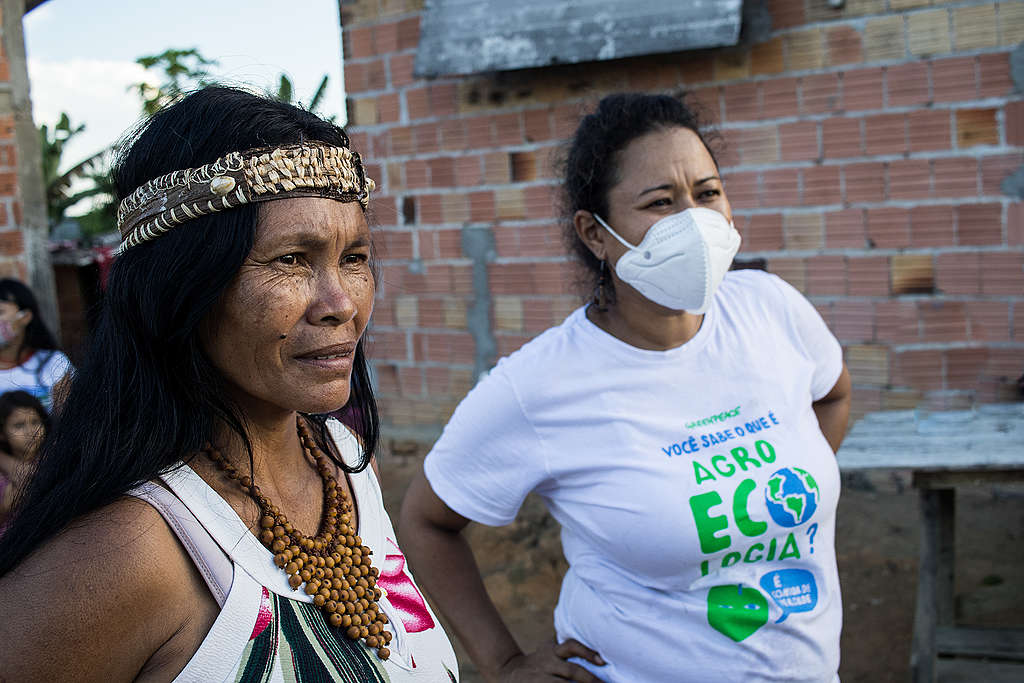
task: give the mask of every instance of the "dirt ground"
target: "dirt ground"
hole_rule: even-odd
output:
[[[880,683],[909,680],[911,637],[916,594],[920,522],[917,493],[907,471],[844,475],[837,519],[837,548],[844,607],[840,676],[844,683]],[[1005,485],[962,489],[957,499],[956,535],[956,612],[958,623],[982,626],[1024,626],[1024,485]],[[553,637],[551,614],[565,567],[555,524],[538,500],[528,500],[517,522],[500,530],[472,526],[468,534],[492,596],[524,650]],[[386,503],[396,521],[401,497],[420,458],[383,457]],[[979,674],[976,668],[964,673],[957,667],[978,662],[950,661],[940,672],[942,681],[1024,681],[1024,665],[1005,670],[1006,663],[991,663],[989,672]],[[479,683],[482,679],[456,642],[463,683]]]

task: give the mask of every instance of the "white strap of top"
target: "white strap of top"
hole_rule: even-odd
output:
[[[233,580],[233,563],[205,528],[184,504],[171,492],[159,485],[147,482],[128,492],[132,496],[145,501],[155,508],[165,520],[184,546],[209,588],[219,607],[223,607]]]

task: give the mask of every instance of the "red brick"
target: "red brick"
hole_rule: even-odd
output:
[[[820,157],[819,148],[817,123],[812,121],[801,121],[796,123],[780,124],[778,128],[781,161],[802,161],[815,160]]]
[[[908,209],[892,207],[869,209],[867,213],[868,221],[868,237],[875,248],[902,248],[910,245],[910,217]]]
[[[842,191],[839,166],[815,166],[802,170],[802,204],[806,206],[811,205],[829,205],[842,203]]]
[[[400,88],[408,85],[414,82],[413,70],[415,59],[415,54],[406,54],[402,55],[391,55],[389,63],[392,88]]]
[[[407,342],[407,336],[405,332],[375,330],[372,334],[370,345],[372,352],[372,357],[377,361],[391,360],[400,361],[408,360],[409,356]]]
[[[773,126],[760,126],[753,128],[747,128],[734,131],[731,136],[734,144],[738,149],[740,161],[744,164],[757,164],[772,163],[778,161],[779,156],[778,147],[777,128]]]
[[[936,285],[941,292],[947,294],[981,294],[980,256],[976,253],[941,253],[936,256]]]
[[[954,220],[953,207],[948,205],[940,206],[921,206],[914,208],[911,212],[911,247],[928,247],[951,246],[955,244]]]
[[[819,255],[807,259],[806,274],[807,295],[818,296],[846,295],[846,279],[845,260],[844,256]]]
[[[955,112],[957,144],[961,149],[979,145],[996,145],[999,141],[997,118],[998,109],[993,108],[983,109],[960,109]]]
[[[918,321],[918,312],[916,304],[910,301],[888,300],[874,303],[875,327],[874,341],[883,343],[898,344],[914,343],[919,340]]]
[[[417,124],[411,128],[416,152],[420,154],[431,154],[440,151],[439,134],[439,127],[434,123]]]
[[[0,254],[7,256],[21,256],[24,252],[24,244],[22,230],[4,230],[0,232]],[[6,216],[6,209],[4,213]]]
[[[950,112],[946,110],[917,110],[908,113],[909,150],[913,152],[950,149],[952,145],[950,118]]]
[[[792,0],[768,0],[768,12],[772,19],[772,25],[775,30],[803,25],[806,20],[804,7],[802,2],[795,2]]]
[[[356,27],[354,28],[347,28],[343,31],[344,53],[347,58],[357,59],[371,56],[375,53],[372,27]]]
[[[398,51],[398,27],[396,23],[392,22],[378,24],[373,27],[375,53],[381,55],[390,54]]]
[[[699,111],[703,112],[705,117],[709,122],[717,124],[722,121],[721,104],[721,87],[715,86],[713,87],[696,88],[691,91],[691,95],[689,99]]]
[[[464,124],[469,148],[478,150],[493,147],[492,119],[488,116],[477,116],[465,120]]]
[[[493,122],[494,126],[495,144],[498,146],[515,145],[523,143],[523,137],[519,113],[511,113],[509,114],[502,114],[494,117]]]
[[[929,100],[928,62],[921,61],[886,68],[887,106],[892,107],[901,107],[926,104]]]
[[[781,214],[758,214],[739,218],[734,219],[743,238],[741,249],[746,252],[771,251],[777,251],[782,249],[784,244],[783,229],[783,218]]]
[[[836,112],[840,110],[842,100],[840,92],[840,83],[837,73],[804,75],[800,78],[801,88],[801,114],[816,114]]]
[[[414,397],[422,396],[424,386],[421,368],[414,366],[399,366],[397,369],[397,378],[401,396]]]
[[[933,197],[940,199],[945,199],[961,197],[972,197],[977,196],[978,166],[976,159],[969,157],[954,157],[956,158],[938,159],[933,159]]]
[[[1018,151],[1007,154],[993,155],[982,157],[980,164],[982,187],[982,194],[988,196],[1000,196],[1004,194],[1001,186],[1006,177],[1016,172],[1024,162],[1024,152]]]
[[[799,291],[803,292],[807,289],[805,285],[806,279],[806,266],[805,259],[799,258],[787,258],[786,257],[769,259],[767,265],[767,271],[775,274],[782,278]]]
[[[1020,377],[1021,369],[1024,365],[1024,349],[1018,348],[989,348],[989,360],[984,371],[988,376],[1003,378],[1013,381]]]
[[[480,156],[461,156],[455,158],[454,165],[454,174],[455,186],[459,188],[470,188],[482,183],[483,179],[483,172]]]
[[[419,333],[412,335],[416,361],[452,364],[462,364],[471,365],[475,358],[475,341],[469,333],[455,332],[447,333]]]
[[[921,329],[922,339],[928,342],[943,342],[966,341],[967,337],[967,329],[966,306],[963,302],[941,301],[925,301],[918,304],[921,323]]]
[[[870,161],[869,163],[846,164],[843,168],[845,183],[846,201],[851,203],[870,202],[879,202],[885,199],[885,164]]]
[[[397,93],[380,94],[377,98],[377,115],[378,123],[393,123],[398,121],[400,116],[399,105],[399,99]]]
[[[1010,71],[1010,53],[1006,52],[991,54],[985,54],[977,56],[978,64],[978,98],[1009,96],[1013,89],[1013,82]]]
[[[575,277],[574,266],[566,262],[559,263],[555,262],[543,262],[533,264],[531,277],[537,294],[560,295],[571,290]]]
[[[893,199],[923,199],[929,196],[931,189],[931,166],[928,160],[911,159],[913,160],[899,160],[888,163],[888,198]]]
[[[1003,119],[1005,124],[1006,141],[1008,145],[1015,146],[1024,146],[1024,99],[1012,102],[1008,102],[1005,106]]]
[[[536,142],[549,140],[553,138],[553,128],[551,122],[551,112],[549,108],[531,110],[523,112],[523,117],[524,137],[527,142]]]
[[[418,222],[424,224],[438,224],[442,222],[442,197],[439,195],[418,195],[415,200],[418,211]],[[421,256],[427,257],[422,254]]]
[[[968,310],[968,317],[970,328],[970,340],[975,341],[1006,342],[1010,341],[1010,306],[1007,302],[993,301],[977,301],[969,303]]]
[[[889,280],[890,270],[888,258],[883,256],[854,257],[850,256],[847,264],[848,280],[848,296],[889,296]]]
[[[861,128],[862,120],[854,118],[831,118],[823,121],[822,126],[822,141],[824,156],[827,159],[858,157],[863,154],[863,149]]]
[[[521,257],[532,257],[545,258],[564,256],[565,250],[562,240],[560,227],[552,225],[542,225],[540,226],[524,226],[516,229],[518,240],[518,247],[515,255]]]
[[[872,302],[856,301],[839,301],[833,303],[832,317],[833,321],[831,327],[834,334],[842,343],[864,343],[872,340],[875,320]]]
[[[861,35],[854,27],[846,25],[840,25],[827,29],[826,35],[827,55],[828,64],[833,66],[845,64],[858,63],[863,60],[863,55]]]
[[[754,208],[758,206],[759,186],[759,172],[730,172],[724,176],[724,188],[731,205],[735,209],[743,209]]]
[[[905,153],[908,149],[906,129],[906,117],[902,114],[886,114],[865,117],[865,150],[869,155],[882,154],[898,154]]]
[[[957,225],[957,242],[961,245],[995,245],[1002,244],[1002,208],[1000,204],[967,204],[956,207]],[[1023,287],[1019,293],[1024,293]]]
[[[784,168],[764,172],[762,180],[761,206],[768,207],[785,207],[797,205],[799,201],[799,171],[795,169]]]
[[[417,47],[419,40],[420,16],[405,19],[398,22],[396,29],[396,47],[394,51],[410,49]]]
[[[878,67],[848,71],[842,74],[843,109],[850,111],[880,109],[883,105],[883,69]]]
[[[1024,203],[1020,202],[1009,203],[1007,210],[1007,243],[1012,246],[1017,246],[1024,245]]]
[[[761,95],[762,101],[760,118],[780,118],[797,116],[800,112],[798,97],[798,90],[799,82],[797,78],[770,79],[761,83],[762,90]]]
[[[404,231],[378,230],[376,234],[375,244],[380,250],[379,257],[383,259],[398,259],[405,260],[413,258],[413,246],[412,233]]]
[[[1024,291],[1024,253],[1018,252],[981,253],[982,293],[992,295],[1007,295],[1020,296]]]
[[[405,90],[404,94],[409,120],[415,120],[429,117],[431,115],[428,89],[425,86],[420,88],[410,89]]]
[[[442,121],[438,124],[441,148],[445,150],[463,150],[467,149],[469,144],[467,131],[465,121],[460,119]]]
[[[405,163],[405,178],[406,186],[411,189],[419,189],[429,187],[429,168],[428,163],[424,160],[414,159]]]
[[[731,122],[757,120],[760,116],[761,107],[758,83],[754,82],[742,82],[723,87],[722,91],[724,98],[724,119]]]
[[[860,249],[865,248],[867,243],[864,212],[862,209],[849,209],[825,214],[825,244],[827,248],[855,248]]]
[[[946,383],[945,388],[949,390],[966,390],[976,388],[988,363],[988,349],[982,348],[962,348],[945,350]]]
[[[894,385],[899,386],[911,387],[923,391],[934,391],[943,389],[943,361],[942,352],[937,350],[915,350],[911,351],[897,352],[893,354],[893,368],[892,377]]]
[[[534,185],[526,188],[524,192],[524,201],[527,219],[536,219],[554,217],[558,188],[550,185]]]
[[[976,62],[974,57],[958,57],[954,58],[931,60],[933,94],[932,99],[936,102],[944,102],[967,101],[977,99],[976,74]]]
[[[374,363],[378,383],[374,393],[379,397],[398,395],[397,372],[395,365],[379,362]],[[375,309],[375,320],[377,311]]]

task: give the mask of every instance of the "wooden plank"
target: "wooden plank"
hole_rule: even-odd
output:
[[[935,492],[937,500],[937,554],[935,588],[936,626],[952,626],[954,621],[955,571],[955,489],[940,489]]]
[[[739,40],[742,0],[649,0],[641,3],[610,0],[426,0],[415,64],[415,75],[424,77],[537,67],[733,45]]]
[[[922,525],[917,596],[913,632],[910,668],[913,683],[934,683],[936,679],[936,598],[938,571],[938,562],[940,542],[939,521],[940,496],[938,491],[930,489],[920,489],[920,505]]]
[[[936,629],[936,646],[939,655],[998,659],[1024,662],[1024,629],[944,626]]]
[[[937,665],[938,679],[944,683],[1021,683],[1024,679],[1024,664],[999,661],[993,661],[973,659],[954,659],[940,658]]]

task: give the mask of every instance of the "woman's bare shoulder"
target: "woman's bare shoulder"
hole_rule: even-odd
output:
[[[75,520],[69,527],[42,545],[0,580],[0,642],[6,643],[0,651],[0,668],[10,680],[133,680],[151,656],[188,620],[188,600],[182,600],[182,590],[190,589],[191,560],[156,510],[139,499],[126,497]]]

